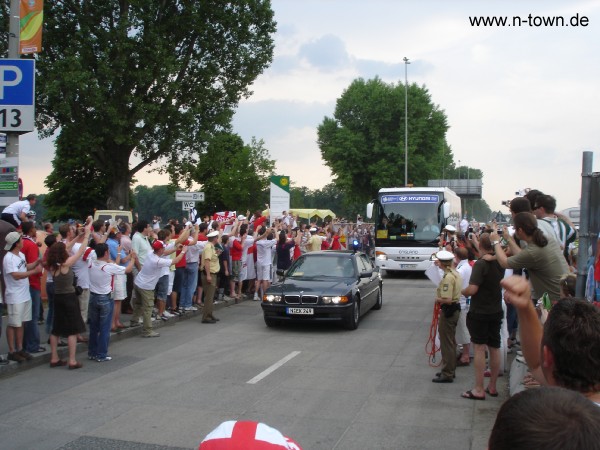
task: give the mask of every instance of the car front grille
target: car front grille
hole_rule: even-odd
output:
[[[291,295],[286,295],[285,298],[285,303],[288,304],[310,304],[314,305],[318,303],[319,296],[309,295],[305,296]]]
[[[302,296],[301,299],[301,303],[304,304],[317,304],[318,302],[318,296],[314,296],[310,295],[312,296]]]

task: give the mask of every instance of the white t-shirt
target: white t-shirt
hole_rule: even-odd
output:
[[[462,289],[466,289],[468,286],[472,271],[472,268],[468,261],[469,260],[461,260],[458,264],[456,268],[457,272],[461,275],[462,283]],[[460,299],[460,303],[462,311],[466,310],[466,297],[461,294]]]
[[[113,263],[106,262],[104,261],[94,260],[89,271],[89,278],[90,292],[97,294],[106,295],[112,291],[112,287],[113,275],[125,274],[126,268]]]
[[[273,250],[278,242],[274,239],[268,240],[266,239],[256,240],[257,250],[257,265],[261,266],[272,265],[272,260]]]
[[[163,267],[161,273],[161,277],[165,275],[168,275],[172,268],[174,269],[174,264],[173,266],[172,261],[174,258],[175,252],[173,252],[168,255],[164,255],[160,258],[169,260],[171,263],[171,265],[167,267]],[[165,247],[165,251],[173,249],[175,246],[175,240],[171,240]]]
[[[198,263],[200,255],[202,252],[205,246],[208,241],[202,241],[198,240],[196,244],[187,246],[185,258],[186,258],[186,263]]]
[[[30,210],[31,206],[29,200],[24,200],[22,201],[18,201],[11,204],[6,207],[1,213],[11,214],[14,216],[18,224],[22,223],[21,222],[20,216],[23,211],[26,215]]]
[[[77,285],[84,289],[89,289],[90,283],[89,268],[91,267],[91,263],[95,258],[95,253],[93,250],[89,252],[86,257],[86,252],[88,252],[88,249],[86,249],[83,255],[73,264],[72,268],[74,273],[77,278]],[[71,254],[73,255],[78,252],[82,244],[80,243],[75,243],[72,248]]]
[[[141,265],[145,264],[145,260],[148,254],[153,253],[152,248],[146,236],[137,231],[132,238],[132,250],[137,254],[138,260]]]
[[[146,260],[141,270],[135,279],[134,283],[138,288],[146,290],[154,290],[158,281],[162,274],[162,268],[170,266],[172,262],[170,258],[159,258],[153,251],[146,256]]]
[[[6,287],[5,296],[5,300],[7,304],[18,304],[28,302],[31,298],[29,288],[29,281],[27,277],[23,278],[19,280],[15,280],[11,274],[17,272],[27,272],[27,264],[24,254],[20,252],[16,255],[11,252],[7,252],[3,261],[3,273]]]

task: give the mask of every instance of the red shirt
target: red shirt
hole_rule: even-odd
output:
[[[255,232],[256,231],[257,231],[264,222],[265,222],[267,218],[266,216],[262,216],[254,220],[253,224]]]
[[[232,245],[230,250],[230,254],[232,261],[240,261],[242,256],[243,251],[243,247],[241,243],[238,239],[233,239]]]
[[[175,265],[176,268],[185,268],[186,266],[186,259],[187,258],[183,257]],[[189,238],[188,240],[182,243],[182,245],[187,246],[189,246],[190,243]],[[177,240],[179,237],[179,235],[176,235],[172,237],[172,239]],[[181,252],[181,250],[177,250],[176,252],[176,256],[178,256]]]
[[[27,264],[30,264],[38,260],[40,255],[39,248],[35,242],[31,238],[27,236],[23,236],[23,246],[21,251],[24,255],[26,259]],[[33,275],[29,276],[29,286],[37,290],[41,290],[41,278],[42,274],[40,273]]]
[[[341,248],[340,240],[340,236],[336,234],[337,235],[334,235],[332,239],[333,239],[331,247],[332,250],[340,250]]]

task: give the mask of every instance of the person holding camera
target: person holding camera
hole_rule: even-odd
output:
[[[54,281],[54,319],[50,338],[51,352],[50,367],[68,366],[70,370],[82,368],[82,364],[76,360],[76,348],[78,336],[86,330],[80,308],[79,299],[75,292],[73,267],[80,259],[86,250],[86,246],[80,245],[75,253],[69,256],[69,251],[77,240],[73,240],[67,244],[59,242],[51,246],[48,253],[47,265]],[[60,359],[57,352],[58,338],[67,336],[69,358],[68,361]],[[77,230],[78,238],[86,242],[90,235],[91,216],[85,225]]]
[[[435,383],[453,383],[455,376],[455,371],[457,363],[455,334],[460,314],[460,299],[462,284],[462,280],[460,276],[453,266],[454,254],[445,250],[436,253],[437,262],[444,272],[443,277],[437,289],[435,302],[441,305],[441,311],[438,324],[439,336],[442,359],[441,371],[431,381]]]

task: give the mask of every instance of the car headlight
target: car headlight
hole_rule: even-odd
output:
[[[323,296],[322,299],[324,304],[332,304],[330,303],[337,304],[343,304],[348,302],[348,297],[346,296]]]
[[[281,302],[283,296],[279,295],[268,294],[263,296],[263,301],[269,302],[272,303],[274,302],[277,303]]]
[[[388,259],[386,253],[381,251],[377,251],[376,253],[376,257],[378,260],[385,261]]]

